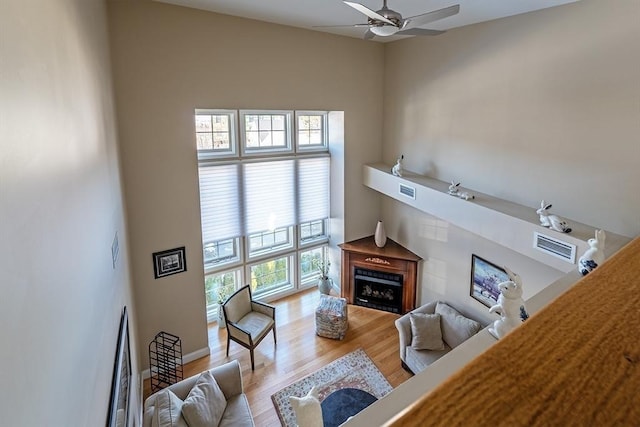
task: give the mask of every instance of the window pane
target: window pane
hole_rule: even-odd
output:
[[[271,124],[271,115],[260,115],[259,118],[259,129],[262,130],[270,130],[272,129]]]
[[[282,147],[286,146],[285,137],[285,132],[283,131],[274,131],[272,134],[272,145],[275,146]]]
[[[216,320],[219,305],[225,301],[238,287],[239,275],[239,270],[235,270],[231,271],[205,276],[205,290],[206,300],[207,318],[209,322]]]
[[[245,118],[245,129],[248,131],[255,131],[259,130],[258,123],[258,116],[256,115],[246,115]]]
[[[229,132],[229,120],[228,116],[224,115],[216,115],[214,116],[213,117],[213,123],[212,130],[215,131]]]
[[[311,222],[303,223],[300,226],[300,239],[302,243],[315,240],[322,238],[326,238],[325,224],[325,220],[319,220]]]
[[[310,119],[309,121],[310,116],[304,115],[302,115],[298,117],[298,128],[301,130],[308,130],[310,126]]]
[[[299,131],[298,136],[298,144],[301,145],[309,145],[310,143],[310,139],[309,132],[305,130],[303,131]]]
[[[301,280],[319,277],[318,265],[321,265],[324,259],[324,247],[318,247],[320,248],[315,248],[308,251],[301,252],[300,262]]]
[[[273,116],[272,117],[272,129],[275,130],[279,130],[284,131],[285,129],[285,116],[283,115],[275,115]]]
[[[315,115],[317,116],[308,116],[309,118],[309,128],[312,129],[318,130],[322,129],[322,116]]]
[[[229,135],[228,133],[214,133],[213,136],[213,148],[216,149],[228,149],[230,148],[230,144]]]
[[[264,131],[260,131],[259,134],[260,141],[259,146],[262,147],[268,147],[272,146],[271,132]]]
[[[226,263],[238,261],[239,259],[238,244],[238,239],[228,239],[219,241],[207,242],[204,245],[204,258],[205,266],[210,267]]]
[[[260,141],[259,137],[259,133],[255,131],[247,131],[246,134],[246,143],[247,147],[259,147],[260,143],[258,142]]]
[[[198,133],[196,134],[197,140],[197,149],[200,150],[212,149],[213,147],[213,137],[211,133]]]
[[[196,115],[195,120],[196,133],[197,132],[211,132],[212,130],[211,116],[209,115]]]
[[[292,232],[292,228],[288,227],[286,228],[280,228],[273,231],[267,231],[249,236],[249,252],[250,256],[254,256],[267,254],[271,252],[279,251],[284,249],[293,247],[293,243],[291,238]]]
[[[256,294],[263,293],[280,288],[290,286],[289,273],[289,266],[288,257],[286,256],[281,258],[275,259],[259,264],[250,267],[251,283],[252,291]]]
[[[320,145],[323,143],[322,138],[322,132],[319,130],[311,130],[309,134],[309,144],[314,145]]]

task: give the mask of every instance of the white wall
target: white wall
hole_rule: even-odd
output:
[[[553,213],[631,237],[640,234],[640,144],[640,48],[640,3],[634,0],[597,1],[583,0],[576,3],[452,30],[438,37],[417,37],[391,43],[385,47],[385,95],[383,159],[390,166],[400,154],[405,154],[404,168],[445,181],[460,180],[463,186],[536,209],[542,198],[554,204]],[[510,268],[523,276],[526,298],[557,278],[556,271],[440,221],[436,223],[448,237],[444,242],[424,236],[415,231],[431,227],[436,219],[384,197],[383,210],[389,236],[424,257],[420,302],[443,298],[462,306],[463,310],[485,318],[484,307],[469,296],[471,252]]]
[[[3,415],[0,424],[8,426],[77,426],[104,425],[107,418],[119,323],[123,305],[129,307],[132,360],[134,374],[132,415],[138,412],[137,389],[136,316],[129,277],[127,232],[124,217],[112,94],[105,6],[101,0],[58,0],[36,1],[2,0],[0,5],[0,261],[0,411]],[[116,267],[112,269],[111,248],[116,231],[119,237],[119,257]]]

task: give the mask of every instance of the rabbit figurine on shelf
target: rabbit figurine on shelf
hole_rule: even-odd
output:
[[[404,157],[402,154],[401,157],[397,159],[397,164],[392,167],[392,171],[391,171],[394,176],[402,177],[403,169],[402,170],[402,165],[401,163]]]
[[[548,211],[552,206],[552,204],[547,204],[542,199],[540,207],[536,212],[539,215],[540,223],[543,226],[560,232],[567,233],[571,232],[572,230],[568,225],[566,221],[556,215],[548,213]]]
[[[588,239],[588,243],[590,247],[579,259],[578,266],[578,270],[582,275],[586,275],[604,262],[605,258],[604,250],[606,234],[604,230],[595,230],[595,238]]]
[[[523,293],[522,282],[519,276],[505,267],[509,280],[499,284],[500,294],[496,304],[489,309],[489,313],[499,313],[500,319],[496,320],[488,330],[494,337],[500,339],[505,336],[529,317],[522,296]]]
[[[474,199],[475,197],[474,195],[465,191],[459,191],[460,182],[455,183],[454,181],[451,181],[451,186],[450,184],[448,194],[459,197],[460,198],[465,200]]]

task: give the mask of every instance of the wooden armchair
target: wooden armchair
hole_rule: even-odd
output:
[[[275,307],[270,305],[252,300],[250,285],[247,285],[234,293],[222,304],[227,330],[227,348],[226,355],[229,356],[230,339],[249,349],[250,353],[252,370],[254,370],[254,349],[271,330],[273,330],[274,343],[276,344]]]

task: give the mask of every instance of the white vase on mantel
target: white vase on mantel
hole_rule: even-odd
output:
[[[387,238],[383,222],[378,220],[374,236],[375,245],[381,248],[385,246],[387,241]]]

